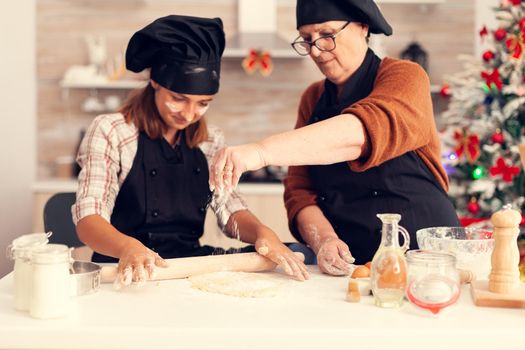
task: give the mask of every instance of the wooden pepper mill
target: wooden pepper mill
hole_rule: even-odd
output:
[[[517,238],[520,232],[519,227],[521,220],[521,215],[518,211],[511,209],[510,205],[505,205],[503,209],[493,214],[491,220],[494,227],[493,237],[495,241],[494,248],[491,259],[492,269],[489,278],[489,292],[506,294],[516,289],[520,283],[519,260],[520,258],[517,243]]]
[[[514,210],[509,205],[492,215],[491,220],[494,227],[493,236],[495,243],[491,258],[492,269],[488,280],[476,280],[471,282],[471,292],[475,305],[480,306],[496,307],[519,308],[525,308],[525,283],[520,281],[519,266],[519,252],[517,242],[517,237],[519,233],[519,225],[521,221],[521,215],[518,211]]]

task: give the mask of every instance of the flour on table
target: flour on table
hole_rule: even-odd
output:
[[[259,273],[235,272],[223,271],[192,276],[188,278],[193,288],[208,292],[217,293],[233,296],[242,297],[252,297],[256,298],[265,297],[272,297],[278,294],[283,282]]]

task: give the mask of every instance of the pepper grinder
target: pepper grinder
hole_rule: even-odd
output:
[[[491,258],[492,269],[488,280],[476,280],[471,283],[471,292],[475,305],[480,306],[518,308],[525,308],[525,283],[520,281],[519,266],[519,252],[517,242],[517,237],[519,233],[519,225],[521,221],[521,214],[517,211],[512,209],[510,205],[505,205],[503,209],[493,214],[491,220],[494,227],[493,235],[494,241],[494,246]]]
[[[489,278],[489,291],[495,293],[506,294],[516,289],[520,285],[519,260],[520,256],[517,244],[517,238],[520,232],[519,227],[521,220],[521,214],[517,211],[512,209],[510,205],[505,205],[503,209],[493,214],[491,220],[494,227],[493,236],[495,241],[494,248],[491,259],[492,269]]]

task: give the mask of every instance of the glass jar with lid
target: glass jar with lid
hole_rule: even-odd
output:
[[[407,297],[410,302],[417,306],[428,310],[435,314],[444,308],[453,304],[458,300],[460,293],[460,276],[456,267],[456,257],[450,253],[425,250],[413,250],[406,253],[406,258],[408,265],[408,272]]]
[[[33,249],[31,256],[32,274],[32,291],[29,312],[32,317],[43,319],[56,318],[62,317],[68,315],[70,304],[70,274],[71,250],[66,245],[58,244],[47,244],[49,245]]]
[[[32,278],[31,277],[31,269],[30,260],[32,249],[48,244],[50,233],[32,233],[18,237],[8,246],[7,251],[8,258],[14,261],[14,270],[13,274],[14,280],[14,303],[15,309],[22,311],[27,311],[29,308]]]

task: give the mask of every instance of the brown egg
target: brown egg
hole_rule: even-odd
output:
[[[370,275],[370,270],[368,267],[364,266],[357,266],[354,270],[351,276],[353,278],[358,278],[369,277]]]
[[[371,269],[371,261],[368,262],[363,265],[365,266],[369,269]]]

